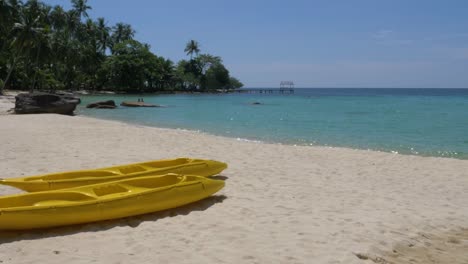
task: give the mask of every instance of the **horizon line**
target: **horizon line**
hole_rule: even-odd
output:
[[[468,89],[468,87],[354,87],[350,86],[348,87],[304,87],[284,88],[287,89]],[[243,87],[238,89],[281,89],[278,87],[272,87],[264,86],[262,87]]]

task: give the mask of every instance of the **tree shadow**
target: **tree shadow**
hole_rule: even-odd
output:
[[[4,244],[24,240],[31,240],[70,235],[85,232],[99,232],[111,229],[115,227],[120,227],[129,226],[133,228],[137,227],[144,222],[154,222],[163,218],[187,215],[194,211],[205,211],[210,207],[218,203],[222,203],[227,197],[224,195],[214,195],[199,201],[179,207],[162,211],[147,214],[97,222],[60,227],[42,229],[13,231],[0,231],[0,244]]]

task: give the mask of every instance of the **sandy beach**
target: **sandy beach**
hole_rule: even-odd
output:
[[[14,108],[15,98],[18,92],[14,91],[16,92],[7,91],[5,95],[4,96],[0,96],[0,115],[4,115],[9,114],[11,113],[10,109]]]
[[[352,149],[296,146],[250,142],[187,131],[139,126],[78,116],[47,115],[0,115],[0,170],[3,178],[99,167],[150,160],[179,157],[194,157],[220,160],[228,163],[229,167],[222,175],[226,180],[226,187],[213,197],[181,208],[123,219],[44,230],[0,233],[0,263],[288,263],[468,263],[468,160],[412,156]],[[0,186],[0,195],[6,195],[21,192],[13,188]]]

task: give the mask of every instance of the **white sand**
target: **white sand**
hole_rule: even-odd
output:
[[[9,114],[14,106],[15,100],[15,96],[19,93],[15,91],[14,92],[10,91],[7,91],[4,96],[0,96],[0,115],[2,115]]]
[[[184,131],[136,126],[89,118],[52,115],[2,115],[0,119],[0,165],[1,177],[12,177],[78,169],[103,167],[118,164],[173,157],[195,157],[213,159],[227,162],[230,168],[221,174],[227,178],[226,186],[217,196],[182,208],[137,217],[40,231],[0,233],[0,263],[262,263],[468,263],[468,230],[468,203],[468,160],[422,157],[336,148],[288,146],[248,142]],[[0,187],[0,194],[11,194],[19,191],[9,187]]]

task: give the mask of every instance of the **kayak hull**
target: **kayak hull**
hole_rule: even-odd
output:
[[[0,184],[7,185],[21,189],[28,192],[33,192],[64,189],[93,184],[151,175],[162,175],[170,173],[193,175],[197,175],[207,177],[218,174],[227,168],[227,164],[220,161],[183,158],[178,159],[158,160],[97,169],[65,172],[26,177],[16,178],[0,179]]]
[[[150,176],[92,185],[64,190],[41,192],[7,196],[0,198],[0,230],[14,230],[44,228],[92,222],[144,214],[173,208],[194,202],[205,198],[215,193],[224,187],[224,181],[189,175],[185,176],[170,174],[159,176]]]

